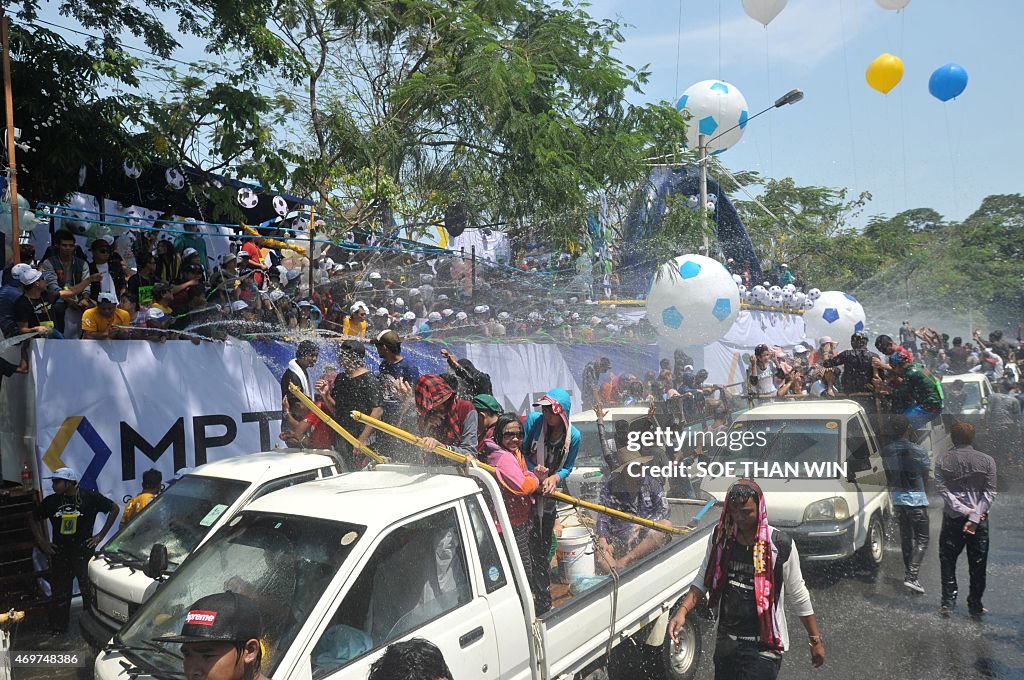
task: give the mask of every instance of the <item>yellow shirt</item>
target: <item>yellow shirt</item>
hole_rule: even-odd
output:
[[[146,507],[157,495],[149,491],[144,491],[134,497],[127,503],[122,515],[121,524],[123,525],[132,519],[135,515]]]
[[[159,309],[166,315],[172,315],[173,313],[172,308],[163,305],[157,302],[152,303],[152,307]]]
[[[345,335],[357,337],[365,337],[367,327],[367,323],[365,320],[357,324],[356,324],[351,321],[351,317],[346,317],[343,322],[343,334]]]
[[[122,309],[116,307],[113,316],[107,317],[103,316],[99,311],[98,307],[94,307],[85,311],[82,316],[81,327],[83,332],[106,333],[113,327],[125,326],[129,326],[131,322],[129,313]]]

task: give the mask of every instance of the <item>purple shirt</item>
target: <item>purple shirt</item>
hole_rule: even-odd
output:
[[[945,515],[951,518],[967,517],[971,522],[978,523],[988,512],[996,496],[996,465],[992,457],[969,446],[963,446],[954,449],[939,457],[935,465],[935,478],[937,488],[943,499]]]

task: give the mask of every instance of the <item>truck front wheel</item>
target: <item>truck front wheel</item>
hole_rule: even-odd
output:
[[[687,618],[683,627],[679,632],[679,646],[675,645],[667,635],[661,647],[661,657],[663,672],[661,677],[665,680],[691,680],[696,676],[699,665],[702,643],[700,624],[696,613],[691,613]]]

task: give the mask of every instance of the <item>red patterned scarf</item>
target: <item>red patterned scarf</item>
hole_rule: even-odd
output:
[[[415,399],[419,415],[418,422],[420,435],[433,437],[443,444],[450,445],[460,442],[462,425],[456,407],[456,394],[440,375],[423,375],[418,380],[415,390]],[[443,413],[440,422],[428,416],[440,409]]]
[[[764,496],[756,482],[744,479],[738,481],[730,487],[730,493],[738,486],[746,486],[756,491],[758,499],[758,521],[753,552],[754,566],[754,590],[761,642],[768,650],[783,651],[783,645],[776,618],[776,606],[772,546]],[[712,537],[713,543],[704,581],[710,608],[715,609],[727,581],[732,549],[736,542],[737,527],[729,515],[729,494]]]

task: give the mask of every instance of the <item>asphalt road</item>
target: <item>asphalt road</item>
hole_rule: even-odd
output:
[[[825,567],[803,567],[820,628],[825,639],[827,658],[825,667],[813,670],[803,640],[802,627],[796,616],[789,616],[788,625],[795,648],[785,656],[780,678],[796,680],[825,678],[923,680],[1024,680],[1024,497],[1018,486],[1000,494],[990,518],[991,533],[987,589],[984,604],[991,612],[980,623],[967,616],[965,599],[967,587],[966,555],[962,555],[958,572],[961,596],[952,618],[939,617],[939,570],[937,548],[941,501],[934,497],[930,508],[932,541],[922,567],[921,580],[927,592],[923,595],[910,592],[902,586],[903,566],[896,535],[890,537],[881,571],[874,575],[849,563]],[[46,639],[26,624],[17,632],[15,649],[63,649],[89,654],[74,625],[65,640]],[[92,678],[91,657],[87,667],[76,669],[14,669],[14,680],[85,680]],[[705,634],[702,666],[698,679],[713,679],[712,651],[713,640],[709,629]],[[80,605],[77,601],[71,618],[75,621]],[[590,678],[605,676],[599,672]]]

